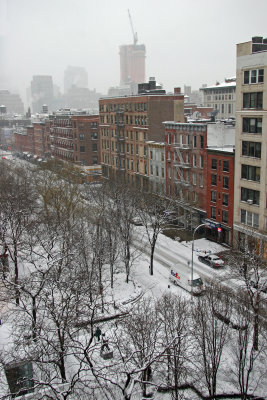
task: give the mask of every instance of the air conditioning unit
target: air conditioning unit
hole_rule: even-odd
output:
[[[248,199],[247,202],[248,204],[252,205],[253,204],[253,200],[252,199]]]

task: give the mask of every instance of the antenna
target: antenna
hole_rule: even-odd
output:
[[[138,40],[137,33],[138,32],[134,32],[134,29],[132,20],[131,15],[129,10],[128,8],[128,13],[130,21],[132,32],[134,41],[134,45],[136,45]]]

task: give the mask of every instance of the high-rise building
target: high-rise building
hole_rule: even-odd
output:
[[[24,106],[22,101],[19,95],[17,94],[12,94],[7,90],[0,90],[0,105],[4,105],[6,107],[6,111],[9,115],[14,113],[19,114],[24,114]]]
[[[132,83],[136,83],[136,84],[140,83],[145,82],[145,63],[146,49],[144,44],[136,45],[138,44],[132,44],[130,45],[124,45],[120,46],[120,85],[124,85]]]
[[[53,83],[52,76],[46,75],[34,75],[31,84],[32,109],[34,113],[42,112],[42,107],[45,103],[47,105],[49,110],[53,110],[54,95],[53,88]]]
[[[87,88],[88,86],[88,74],[85,68],[76,66],[68,66],[64,72],[64,93],[66,93],[74,86],[77,88]]]
[[[267,176],[267,75],[267,40],[260,37],[253,37],[251,41],[237,44],[236,98],[236,129],[235,152],[235,182],[234,205],[234,245],[241,249],[247,249],[252,247],[267,259],[267,217],[266,198]]]

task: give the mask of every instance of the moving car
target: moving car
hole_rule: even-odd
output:
[[[214,254],[210,254],[205,256],[199,255],[198,257],[199,261],[200,261],[214,268],[219,268],[224,266],[224,262],[221,258]]]
[[[171,267],[171,268],[169,276],[169,280],[176,285],[181,287],[187,291],[192,293],[194,295],[199,295],[203,293],[205,289],[204,284],[200,276],[195,272],[193,272],[193,282],[192,279],[191,272],[189,268],[186,266],[180,264],[176,264]]]

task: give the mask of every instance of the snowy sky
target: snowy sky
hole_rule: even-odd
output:
[[[193,89],[198,89],[204,82],[209,85],[235,75],[235,43],[249,41],[253,35],[267,36],[266,20],[267,10],[267,0],[258,0],[253,3],[249,0],[223,0],[219,2],[212,0],[167,0],[160,2],[149,0],[100,0],[0,0],[0,34],[2,38],[1,50],[4,55],[4,64],[5,82],[1,81],[2,88],[19,91],[24,98],[33,74],[51,74],[55,83],[63,89],[64,70],[69,65],[86,67],[89,75],[89,88],[105,93],[109,87],[119,84],[119,45],[132,43],[133,39],[127,10],[130,9],[135,30],[138,34],[139,44],[145,43],[147,49],[146,76],[155,76],[158,82],[163,83],[166,90],[172,90],[176,86],[191,85]]]

